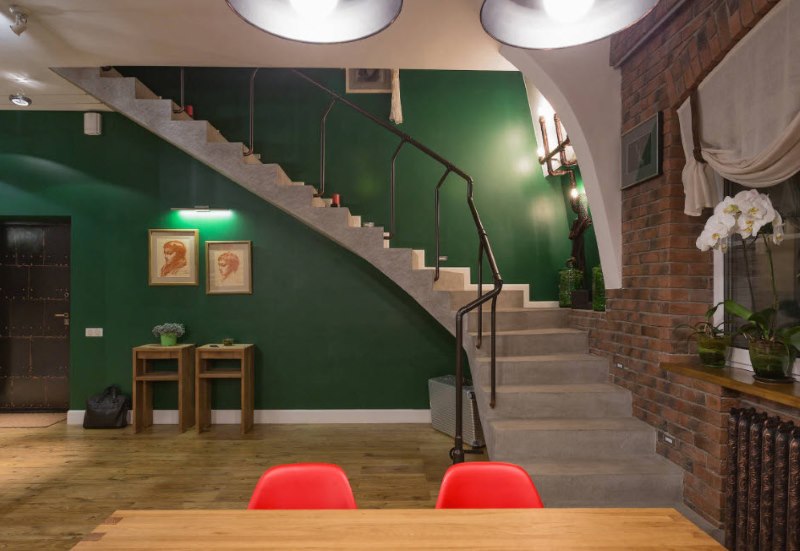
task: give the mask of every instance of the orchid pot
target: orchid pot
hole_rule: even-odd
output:
[[[704,366],[721,368],[725,367],[728,347],[731,345],[731,335],[707,335],[697,334],[697,349],[701,362]]]

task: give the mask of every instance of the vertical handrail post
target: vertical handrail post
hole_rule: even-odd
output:
[[[184,67],[180,67],[180,105],[178,109],[172,109],[173,114],[179,114],[185,112],[184,87],[185,82],[184,77]]]
[[[452,172],[449,166],[437,184],[435,190],[435,258],[436,256],[435,265],[435,274],[434,281],[438,281],[440,276],[440,261],[441,257],[440,252],[440,189],[448,175]]]
[[[482,287],[483,257],[484,251],[483,242],[481,241],[479,235],[478,265],[478,280],[477,284],[478,290],[478,298],[482,297]],[[481,302],[478,306],[478,314],[477,331],[476,348],[480,349],[482,345],[482,311],[483,303]]]
[[[249,149],[242,154],[245,156],[249,156],[253,154],[254,150],[254,84],[256,75],[260,68],[255,68],[251,74],[249,88]]]
[[[491,350],[490,357],[491,367],[490,371],[491,385],[490,408],[494,409],[496,405],[496,310],[497,300],[499,295],[495,295],[492,297],[491,310]]]
[[[463,381],[462,358],[463,326],[463,318],[465,311],[463,307],[458,312],[456,316],[456,337],[455,402],[456,412],[455,429],[454,446],[450,453],[453,464],[462,463],[464,459],[463,434]]]
[[[328,114],[329,114],[336,102],[336,98],[332,98],[325,111],[321,120],[320,127],[320,185],[316,196],[324,197],[325,190],[326,168],[326,126]]]
[[[395,195],[396,185],[396,160],[402,148],[405,144],[407,140],[403,138],[397,147],[392,157],[391,162],[390,187],[390,230],[388,233],[388,238],[393,238],[396,234],[396,199]]]

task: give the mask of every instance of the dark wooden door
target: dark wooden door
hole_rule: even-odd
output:
[[[70,227],[68,222],[14,221],[0,221],[0,410],[67,410],[69,405],[69,325],[70,283]]]

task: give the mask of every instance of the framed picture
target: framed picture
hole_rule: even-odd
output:
[[[390,69],[356,69],[348,68],[346,71],[346,93],[391,93],[392,77]]]
[[[149,265],[148,269],[149,277],[149,285],[198,285],[198,230],[194,229],[183,230],[151,229],[149,233]]]
[[[660,111],[622,136],[622,189],[632,186],[658,176],[662,173],[662,156],[661,137],[662,119],[661,112]]]
[[[251,241],[206,241],[206,294],[252,294],[252,250]]]

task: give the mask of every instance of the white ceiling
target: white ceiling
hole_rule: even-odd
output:
[[[264,33],[245,23],[222,0],[0,0],[0,109],[19,109],[6,100],[9,94],[23,92],[34,100],[31,109],[50,110],[85,110],[102,108],[97,102],[50,71],[50,67],[124,65],[284,67],[372,67],[418,69],[516,70],[499,52],[499,44],[483,32],[479,19],[481,0],[405,0],[402,12],[393,25],[378,35],[358,42],[338,45],[317,45],[294,43]],[[28,13],[28,30],[19,37],[8,28],[11,20],[7,7],[15,3]]]

